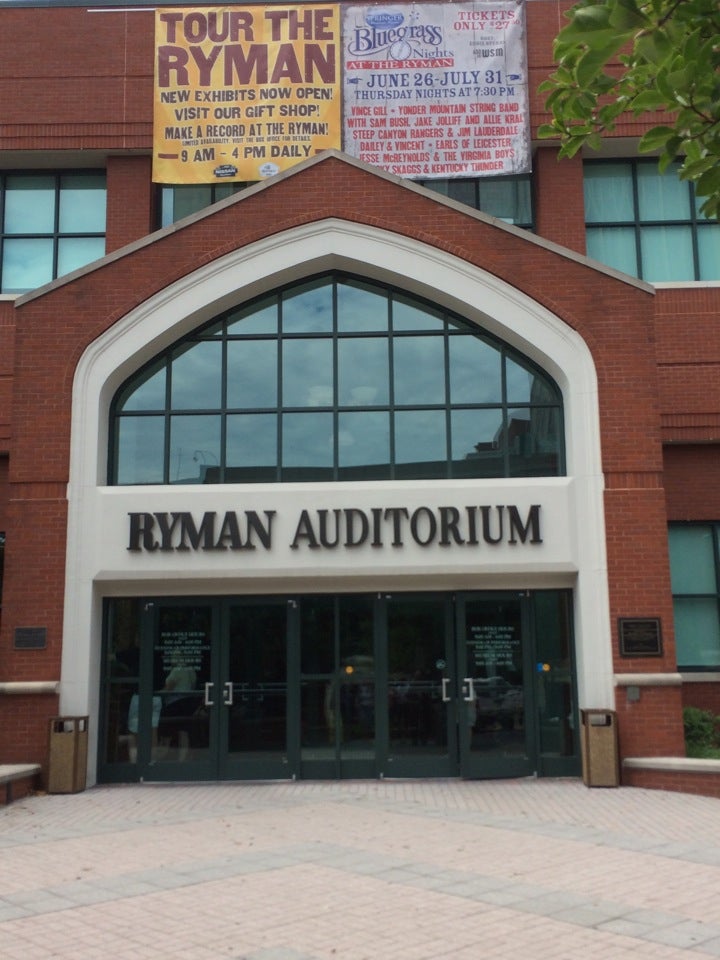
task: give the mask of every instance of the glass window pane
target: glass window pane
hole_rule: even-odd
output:
[[[220,414],[215,415],[188,415],[171,417],[169,477],[169,483],[204,483],[219,482],[220,451]]]
[[[671,525],[669,529],[669,540],[671,579],[672,594],[715,594],[717,590],[713,530],[709,525],[695,526]]]
[[[403,405],[445,403],[444,337],[396,337],[393,344],[394,356],[394,403]]]
[[[173,223],[191,214],[199,211],[210,205],[212,194],[212,185],[184,185],[172,187],[171,215],[167,219],[167,223]],[[164,224],[167,218],[163,217]],[[165,192],[162,197],[165,199]]]
[[[393,329],[397,331],[404,331],[439,330],[444,329],[444,314],[440,311],[433,310],[429,307],[420,306],[416,301],[404,298],[400,295],[392,295],[392,319]]]
[[[339,332],[388,331],[389,300],[387,294],[382,290],[373,289],[362,284],[348,281],[337,284],[337,323]]]
[[[677,172],[680,165],[672,164],[664,174],[660,174],[655,163],[639,163],[637,170],[639,220],[644,221],[657,221],[688,220],[690,216],[690,188],[688,182],[680,180]]]
[[[303,674],[330,674],[334,672],[335,658],[334,649],[335,631],[334,598],[327,597],[303,597],[300,604],[301,670]],[[325,743],[327,743],[327,734],[325,734]]]
[[[5,233],[21,234],[54,233],[55,227],[55,178],[51,176],[10,176],[6,178],[4,228]]]
[[[530,179],[516,180],[502,179],[504,180],[479,181],[479,189],[480,193],[479,208],[488,214],[511,224],[532,224]]]
[[[695,280],[692,243],[692,231],[690,226],[658,226],[641,228],[642,277],[650,282]]]
[[[318,467],[323,468],[332,467],[334,458],[333,419],[332,413],[288,413],[282,417],[282,467]]]
[[[388,402],[389,378],[388,338],[341,339],[338,344],[338,401],[340,405],[358,406],[386,404]]]
[[[116,482],[121,485],[128,484],[151,484],[164,482],[164,450],[165,420],[161,415],[150,417],[122,417],[118,425],[117,478]]]
[[[501,372],[501,353],[496,347],[472,335],[450,337],[449,345],[450,399],[452,403],[499,403],[502,399]]]
[[[229,341],[227,345],[227,408],[276,408],[278,403],[277,380],[277,340],[263,340],[259,341],[244,340],[240,341]]]
[[[501,477],[505,471],[503,449],[499,439],[503,421],[501,408],[488,410],[454,410],[451,415],[452,445],[452,471],[454,477]]]
[[[506,387],[508,403],[538,403],[557,402],[558,398],[551,384],[536,370],[508,357],[506,357]]]
[[[340,467],[357,467],[382,468],[379,475],[383,477],[389,475],[390,451],[390,417],[388,412],[354,412],[340,413],[338,419],[338,461]],[[366,479],[378,479],[374,473]]]
[[[699,258],[699,280],[720,280],[720,224],[711,224],[697,229],[698,250]]]
[[[53,279],[53,239],[5,239],[3,246],[2,283],[2,292],[15,293],[30,290],[49,282]]]
[[[332,283],[325,278],[292,289],[282,297],[282,324],[284,333],[313,332],[331,332],[333,325],[333,310]]]
[[[274,296],[259,303],[246,308],[240,308],[228,315],[227,335],[254,335],[258,334],[277,335],[278,329],[278,298]]]
[[[702,598],[675,598],[674,603],[674,616],[678,667],[720,667],[720,624],[718,616],[718,604],[716,599]]]
[[[584,169],[584,194],[586,223],[602,223],[631,222],[635,220],[631,165],[627,163],[604,163],[600,164],[585,164]]]
[[[59,232],[64,233],[104,233],[106,228],[106,199],[105,178],[102,174],[89,175],[66,175],[61,178],[61,184],[59,205]]]
[[[171,404],[173,409],[219,408],[221,401],[222,371],[222,346],[220,342],[202,341],[179,348],[172,361],[171,374]]]
[[[243,415],[228,415],[226,429],[226,469],[225,476],[226,482],[267,482],[276,479],[277,455],[277,414],[241,414]]]
[[[438,472],[432,476],[444,476],[446,472],[447,451],[445,411],[436,410],[400,411],[395,414],[395,459],[397,464],[411,465],[422,463],[438,463]],[[422,476],[427,475],[423,471]]]
[[[60,238],[58,242],[58,258],[56,275],[60,277],[105,256],[105,237],[96,238]]]
[[[587,228],[586,233],[586,243],[587,255],[591,258],[630,275],[638,277],[639,273],[637,262],[636,233],[633,227],[602,227],[600,228]]]
[[[127,389],[128,393],[119,395],[118,411],[160,410],[165,408],[166,400],[166,365],[163,359],[160,366],[154,365],[135,377]]]
[[[447,196],[450,198],[473,208],[477,208],[477,194],[476,181],[473,179],[460,179],[448,181]]]
[[[560,432],[559,427],[560,415],[557,408],[541,407],[525,409],[508,411],[510,457],[509,464],[509,476],[549,476],[558,475],[560,468]]]
[[[282,403],[284,407],[301,406],[321,407],[333,405],[333,345],[331,339],[298,339],[283,341],[282,363]]]

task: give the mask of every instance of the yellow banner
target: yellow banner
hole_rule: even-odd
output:
[[[325,149],[340,148],[342,131],[339,52],[341,48],[339,4],[323,6],[289,6],[193,8],[160,8],[156,10],[153,173],[154,182],[178,184],[263,180]]]

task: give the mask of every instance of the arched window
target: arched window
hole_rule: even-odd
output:
[[[109,480],[112,484],[225,483],[556,476],[564,474],[562,398],[554,381],[519,353],[461,318],[388,286],[333,272],[291,285],[223,314],[167,349],[120,387],[112,404]]]

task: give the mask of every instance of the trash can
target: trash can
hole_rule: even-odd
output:
[[[50,719],[49,742],[49,759],[48,792],[52,794],[77,793],[85,789],[88,742],[88,716],[82,717],[55,717]]]
[[[596,710],[586,709],[581,711],[582,725],[582,762],[583,782],[590,787],[618,787],[620,782],[616,712],[609,710]]]

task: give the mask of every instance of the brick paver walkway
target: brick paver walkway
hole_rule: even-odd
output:
[[[0,809],[0,956],[5,960],[144,960],[221,960],[497,960],[636,960],[720,957],[720,800],[636,789],[590,790],[577,781],[520,780],[487,782],[440,781],[111,786],[69,796],[35,796]]]

